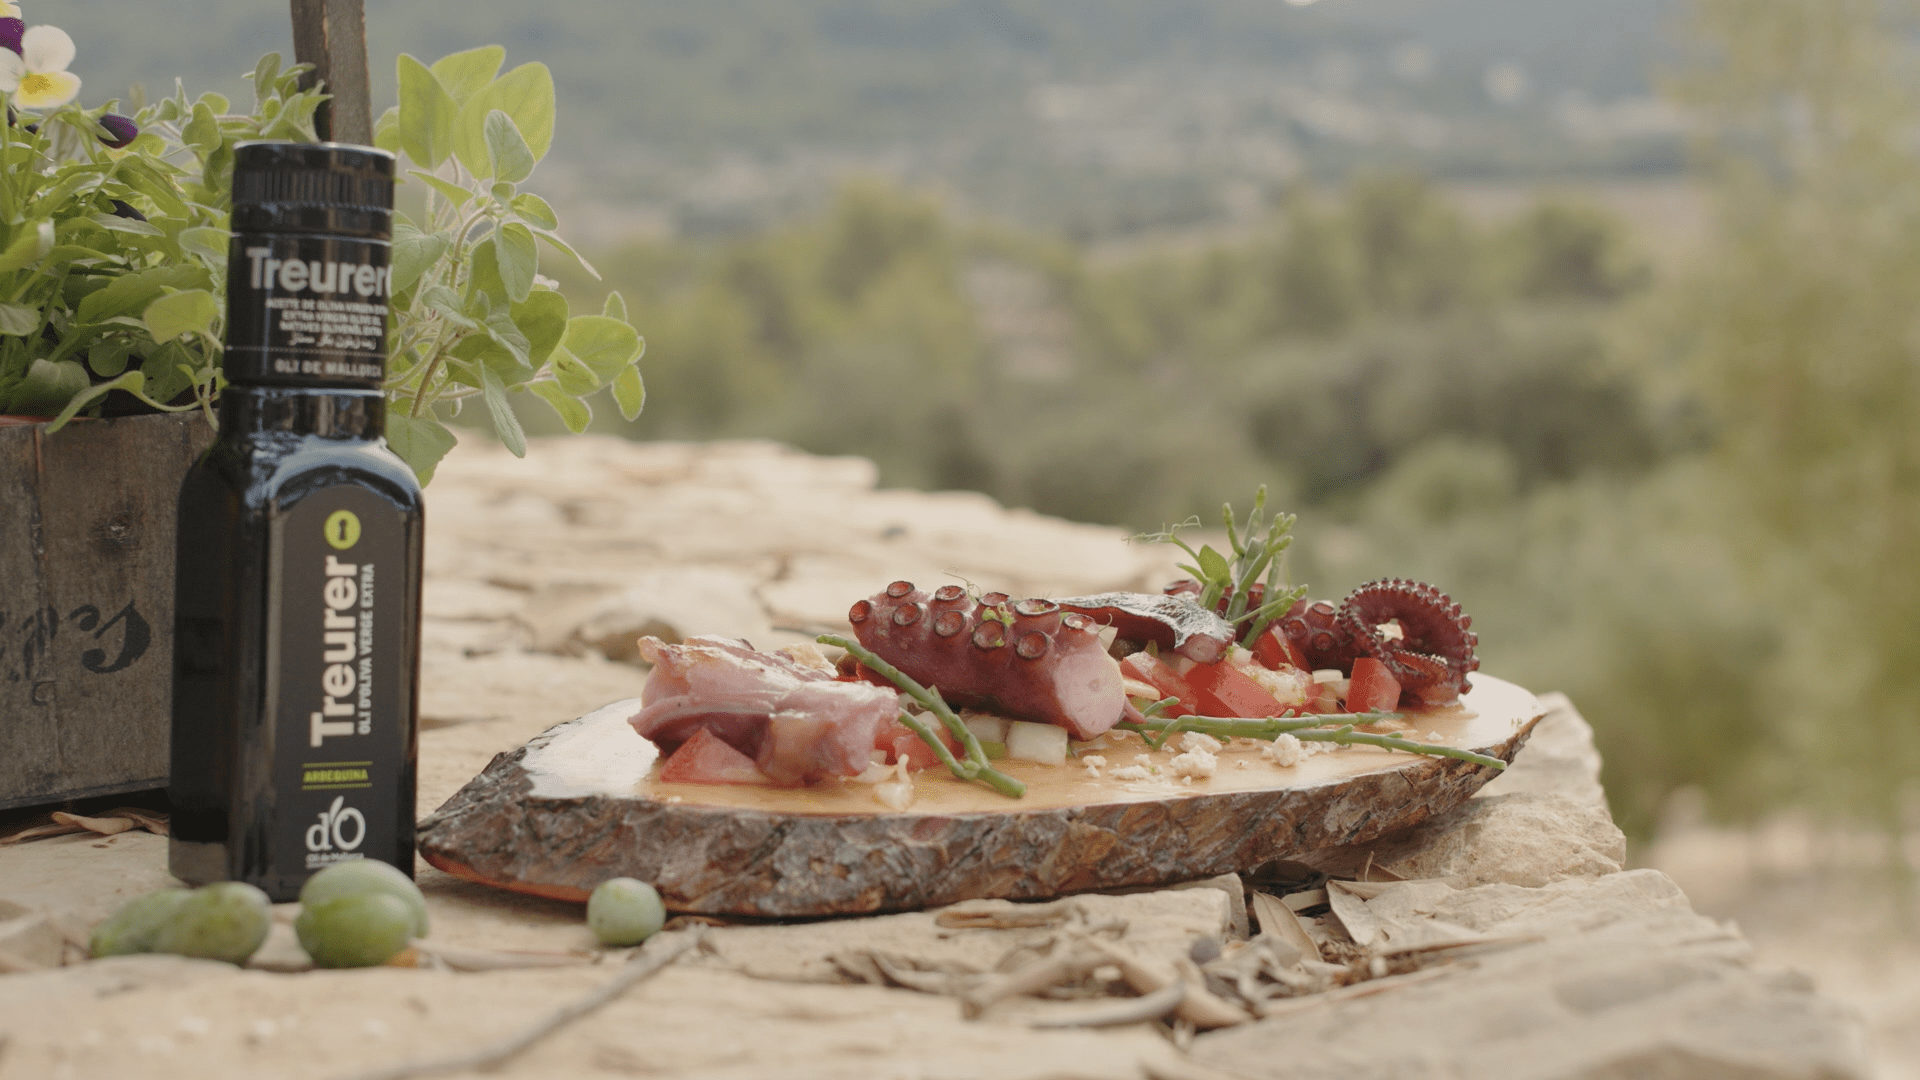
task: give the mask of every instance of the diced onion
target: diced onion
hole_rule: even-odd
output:
[[[1009,726],[1012,722],[1003,718],[986,715],[970,715],[962,716],[962,721],[978,740],[985,742],[1006,743]]]
[[[1339,669],[1316,669],[1312,672],[1313,682],[1320,683],[1337,682],[1347,678]]]
[[[1068,734],[1066,729],[1055,725],[1015,721],[1010,723],[1006,741],[1009,758],[1051,765],[1062,765],[1067,758]]]

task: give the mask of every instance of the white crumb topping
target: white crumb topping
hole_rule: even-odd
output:
[[[1262,748],[1262,757],[1281,767],[1292,767],[1305,757],[1305,744],[1291,734],[1281,734],[1272,742]]]
[[[1218,740],[1199,732],[1184,732],[1177,746],[1183,751],[1213,753],[1221,746]]]
[[[1313,693],[1314,683],[1310,675],[1298,669],[1272,670],[1256,663],[1239,666],[1241,671],[1277,700],[1281,707],[1297,707],[1305,705]]]
[[[1139,765],[1145,767],[1151,767],[1152,763],[1152,759],[1150,755],[1146,753],[1139,753],[1135,755],[1135,762]]]
[[[894,767],[894,779],[874,784],[874,795],[877,801],[894,811],[904,811],[912,804],[914,797],[914,787],[906,759],[902,757]]]
[[[1113,778],[1124,780],[1144,780],[1149,778],[1150,774],[1144,766],[1138,765],[1131,765],[1114,769],[1112,773]]]
[[[1438,732],[1430,730],[1425,736],[1426,739],[1436,743],[1444,741],[1445,736]]]
[[[1097,778],[1101,775],[1101,768],[1107,764],[1106,758],[1102,755],[1092,754],[1083,754],[1077,759],[1085,768],[1090,777]]]
[[[1169,769],[1174,776],[1189,780],[1211,778],[1218,768],[1218,759],[1215,754],[1204,748],[1196,748],[1175,756],[1169,764]]]

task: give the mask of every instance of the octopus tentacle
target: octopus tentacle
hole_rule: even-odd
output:
[[[1471,631],[1471,619],[1455,601],[1433,585],[1405,579],[1383,578],[1358,586],[1342,603],[1337,621],[1365,653],[1381,660],[1402,686],[1403,692],[1429,703],[1447,703],[1469,688],[1468,674],[1479,669],[1476,634]],[[1380,628],[1389,623],[1397,623],[1401,634],[1394,638]]]
[[[1119,722],[1127,704],[1118,663],[1102,648],[1095,619],[1040,598],[1011,602],[1005,593],[988,593],[976,600],[958,586],[944,586],[930,594],[905,581],[895,581],[879,593],[853,604],[848,617],[861,644],[922,684],[937,687],[951,704],[990,709],[1008,717],[1058,724],[1085,740]]]
[[[1357,657],[1367,655],[1338,617],[1338,610],[1329,602],[1302,599],[1294,604],[1278,622],[1282,633],[1301,650],[1312,668],[1336,668],[1349,675]]]

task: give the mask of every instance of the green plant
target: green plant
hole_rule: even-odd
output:
[[[223,300],[233,144],[246,139],[313,139],[312,116],[323,95],[297,87],[304,66],[281,71],[277,55],[265,58],[254,72],[256,106],[248,116],[228,116],[229,101],[216,93],[189,100],[184,92],[140,108],[131,119],[112,112],[118,102],[89,110],[69,101],[37,112],[21,109],[17,123],[0,128],[0,400],[0,413],[54,416],[61,425],[83,410],[98,411],[111,391],[122,391],[155,410],[209,408],[222,383],[219,362],[225,312]]]
[[[499,75],[505,50],[493,45],[454,54],[429,66],[404,53],[398,60],[399,104],[385,113],[376,127],[375,144],[403,154],[415,166],[405,175],[425,188],[420,218],[396,214],[393,255],[393,325],[390,337],[388,442],[424,479],[456,440],[431,406],[445,400],[456,414],[467,399],[480,397],[500,438],[515,455],[524,455],[526,442],[509,395],[526,392],[545,400],[572,432],[583,431],[593,416],[585,398],[606,387],[626,419],[637,417],[646,395],[637,364],[645,348],[617,292],[609,294],[600,313],[573,315],[555,283],[538,273],[541,240],[598,278],[592,268],[554,232],[558,219],[543,198],[519,189],[551,145],[555,120],[554,84],[546,66],[530,62]]]
[[[118,390],[156,411],[211,410],[220,389],[231,180],[234,144],[249,139],[314,140],[313,113],[327,95],[299,87],[308,65],[284,68],[271,53],[254,70],[255,107],[241,116],[217,93],[190,99],[182,88],[126,117],[110,112],[116,102],[89,111],[65,98],[0,131],[0,413],[54,416],[56,427],[83,413],[98,416]],[[375,141],[415,165],[401,180],[423,193],[419,217],[395,213],[388,369],[388,441],[425,482],[456,439],[434,406],[456,414],[468,397],[481,398],[502,441],[518,455],[526,445],[510,396],[528,392],[548,403],[575,433],[592,420],[587,397],[606,388],[629,421],[639,413],[646,392],[636,364],[645,348],[616,292],[594,313],[575,315],[539,266],[541,240],[594,273],[557,234],[555,212],[539,196],[518,190],[550,146],[556,116],[553,83],[545,66],[533,62],[499,75],[504,49],[488,47],[451,55],[429,66],[405,54],[399,58],[400,104],[381,118]]]

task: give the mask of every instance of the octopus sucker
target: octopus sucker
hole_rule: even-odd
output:
[[[1311,601],[1304,599],[1295,603],[1278,622],[1282,633],[1300,649],[1312,668],[1335,668],[1350,673],[1354,661],[1361,655],[1367,655],[1341,621],[1339,609],[1327,601]]]
[[[1067,728],[1075,738],[1086,739],[1109,729],[1120,720],[1127,706],[1119,664],[1103,649],[1091,617],[1064,610],[1058,602],[1032,598],[1013,601],[1004,593],[988,593],[975,600],[957,586],[945,586],[931,594],[901,580],[853,607],[866,615],[852,620],[859,643],[923,685],[936,686],[951,704],[986,709],[1011,718],[1051,723]],[[931,608],[939,613],[929,620],[924,614]]]

